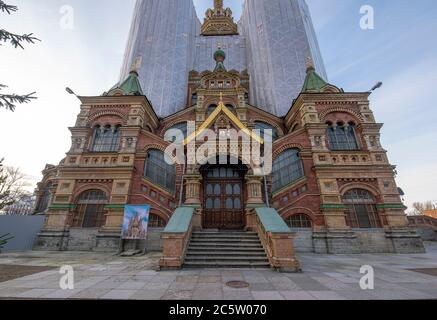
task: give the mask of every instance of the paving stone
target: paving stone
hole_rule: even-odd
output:
[[[197,283],[179,283],[175,282],[171,284],[170,283],[169,290],[181,291],[188,290],[194,290],[194,289],[197,285]]]
[[[191,290],[168,290],[161,298],[161,300],[191,300],[193,295],[193,291]]]
[[[16,295],[15,296],[15,297],[22,298],[41,298],[57,290],[53,289],[31,289],[33,290],[29,290]]]
[[[111,291],[111,289],[95,288],[88,288],[90,289],[85,289],[75,295],[70,297],[72,299],[97,299],[103,296],[109,292]]]
[[[78,294],[85,289],[81,289],[65,290],[60,289],[43,296],[41,297],[44,299],[67,299],[72,297]]]
[[[223,299],[226,300],[252,300],[254,299],[252,295],[250,290],[248,288],[234,289],[236,288],[223,287],[223,295],[224,295]]]
[[[328,290],[330,289],[323,285],[319,282],[311,278],[307,277],[308,278],[294,278],[292,279],[296,284],[300,288],[305,291],[330,291]]]
[[[346,300],[346,297],[345,297],[334,291],[308,291],[308,293],[316,298],[316,299],[321,300]]]
[[[170,282],[148,282],[150,283],[143,284],[142,290],[155,290],[162,289],[167,290],[170,286]]]
[[[121,284],[121,285],[116,288],[121,290],[128,289],[136,290],[143,289],[144,285],[144,283],[140,281],[128,281]]]
[[[159,274],[159,272],[152,270],[144,270],[139,272],[135,275],[138,276],[154,276]]]
[[[269,281],[263,276],[248,276],[245,274],[243,274],[244,280],[249,283],[269,283]]]
[[[164,296],[167,290],[165,289],[151,289],[147,290],[140,290],[135,293],[131,298],[131,299],[140,300],[157,300],[161,299],[162,296]]]
[[[193,276],[189,275],[185,276],[185,275],[183,276],[177,276],[176,278],[176,282],[179,283],[189,283],[187,284],[197,283],[199,278],[199,276]]]
[[[96,284],[92,286],[92,288],[99,289],[114,289],[120,286],[123,283],[112,281],[114,280],[106,280],[108,281],[103,281]]]
[[[219,276],[208,276],[202,275],[198,277],[198,283],[220,283],[222,282],[222,278],[219,274]]]
[[[277,291],[251,291],[252,294],[255,300],[284,300],[284,297]]]
[[[281,295],[286,299],[284,300],[313,300],[314,298],[312,295],[307,292],[303,291],[296,291],[290,290],[288,291],[280,291]]]
[[[192,299],[197,300],[219,300],[223,299],[223,292],[221,288],[220,289],[200,288],[196,288],[193,293]]]
[[[272,283],[274,288],[279,291],[294,291],[301,290],[301,289],[297,284],[290,280],[289,281],[279,282]]]
[[[27,288],[4,288],[0,290],[0,297],[3,298],[8,298],[15,297],[20,294],[30,290]]]
[[[251,283],[249,288],[250,288],[251,291],[271,291],[275,290],[275,288],[273,284],[271,283]]]
[[[149,255],[139,258],[119,258],[109,254],[65,252],[30,252],[9,254],[0,256],[0,264],[43,266],[55,266],[56,269],[0,283],[0,298],[91,299],[100,299],[107,295],[115,299],[202,299],[246,300],[276,297],[278,292],[283,299],[351,299],[358,300],[381,299],[437,299],[437,277],[411,271],[406,269],[416,269],[431,268],[437,266],[437,245],[432,243],[427,245],[428,253],[424,255],[398,255],[394,254],[362,255],[332,255],[298,254],[305,272],[296,274],[279,273],[264,269],[197,269],[158,272],[150,266],[157,263],[159,256]],[[61,276],[58,268],[65,264],[73,265],[75,272],[75,291],[71,292],[60,290],[59,283]],[[361,265],[372,265],[375,269],[375,290],[360,290],[359,280],[362,276],[359,272]],[[248,281],[251,288],[235,289],[226,286],[226,281]]]
[[[100,298],[105,299],[110,299],[123,300],[128,299],[135,294],[138,290],[131,290],[113,289],[115,290],[111,290]]]

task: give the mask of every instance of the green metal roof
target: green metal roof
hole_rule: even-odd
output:
[[[225,71],[226,73],[226,69],[224,65],[224,61],[226,58],[226,54],[223,50],[219,49],[214,53],[214,59],[217,63],[215,68],[214,70],[215,72],[220,71]],[[218,59],[221,58],[223,59]]]
[[[119,83],[116,84],[109,92],[109,93],[104,94],[106,95],[110,94],[110,92],[117,89],[123,91],[123,95],[133,95],[140,96],[144,95],[139,81],[138,79],[138,75],[137,71],[132,70],[129,75],[123,82]]]
[[[283,233],[287,233],[291,232],[290,228],[287,225],[276,210],[272,208],[262,207],[254,209],[256,212],[266,232]]]
[[[216,61],[218,57],[223,57],[224,60],[226,58],[226,54],[223,50],[219,49],[214,53],[214,58]]]
[[[188,231],[194,212],[194,208],[190,207],[180,207],[176,209],[166,227],[164,231],[164,233],[184,233]]]
[[[302,89],[302,93],[309,92],[321,92],[322,88],[329,84],[318,75],[313,67],[309,67],[307,71],[307,75]]]

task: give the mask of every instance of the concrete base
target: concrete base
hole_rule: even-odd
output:
[[[402,254],[413,253],[425,253],[423,242],[419,235],[413,230],[406,229],[396,230],[372,229],[354,229],[349,231],[335,230],[313,232],[313,245],[315,253],[324,254],[349,254],[372,253],[398,253]]]
[[[37,236],[33,249],[39,251],[63,251],[67,250],[68,243],[68,239],[69,231],[49,230],[42,230]]]
[[[120,240],[121,236],[121,232],[119,231],[108,231],[100,230],[96,237],[96,242],[95,247],[91,250],[98,252],[112,252],[117,253],[119,249]]]
[[[391,240],[393,251],[395,253],[403,254],[420,253],[425,253],[426,251],[422,240],[419,234],[415,230],[405,229],[399,230],[392,230],[386,231],[386,235],[387,239]]]
[[[120,231],[116,230],[108,230],[92,228],[72,228],[69,230],[62,231],[46,230],[42,230],[38,235],[34,245],[33,249],[38,251],[90,251],[114,253],[118,252],[120,243]],[[126,240],[124,243],[124,249],[127,250],[136,248],[140,250],[146,249],[146,252],[155,252],[162,251],[162,242],[161,238],[162,228],[151,228],[148,232],[147,240],[138,241],[132,240]]]
[[[353,254],[361,252],[359,246],[356,235],[352,231],[344,230],[328,230],[330,231],[318,232],[314,232],[313,237],[314,244],[314,248],[316,253],[343,254]]]
[[[418,235],[419,234],[423,241],[437,241],[437,229],[436,229],[432,227],[425,226],[421,227],[415,227],[417,231]]]
[[[99,228],[70,228],[68,238],[68,245],[66,250],[71,251],[92,251],[96,244],[96,239],[99,232]]]
[[[346,231],[330,231],[327,235],[328,253],[335,254],[343,254],[347,253],[352,254],[357,254],[361,252],[356,235],[352,232]]]

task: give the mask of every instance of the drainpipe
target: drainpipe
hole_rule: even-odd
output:
[[[266,206],[269,208],[270,207],[268,194],[267,181],[266,175],[263,176],[264,180],[264,188],[265,192]]]
[[[187,158],[185,154],[184,157],[184,162],[183,169],[183,173],[181,177],[180,195],[179,203],[179,207],[183,206],[182,205],[183,189],[184,185],[184,181],[186,174],[186,170]]]

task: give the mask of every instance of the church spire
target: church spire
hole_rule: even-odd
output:
[[[214,0],[214,8],[217,9],[223,9],[223,0]]]
[[[205,14],[206,16],[203,24],[201,28],[201,34],[205,36],[211,36],[234,35],[238,35],[238,28],[236,23],[235,25],[232,15],[232,10],[229,8],[224,9],[223,4],[223,0],[214,0],[214,7],[207,10]]]

